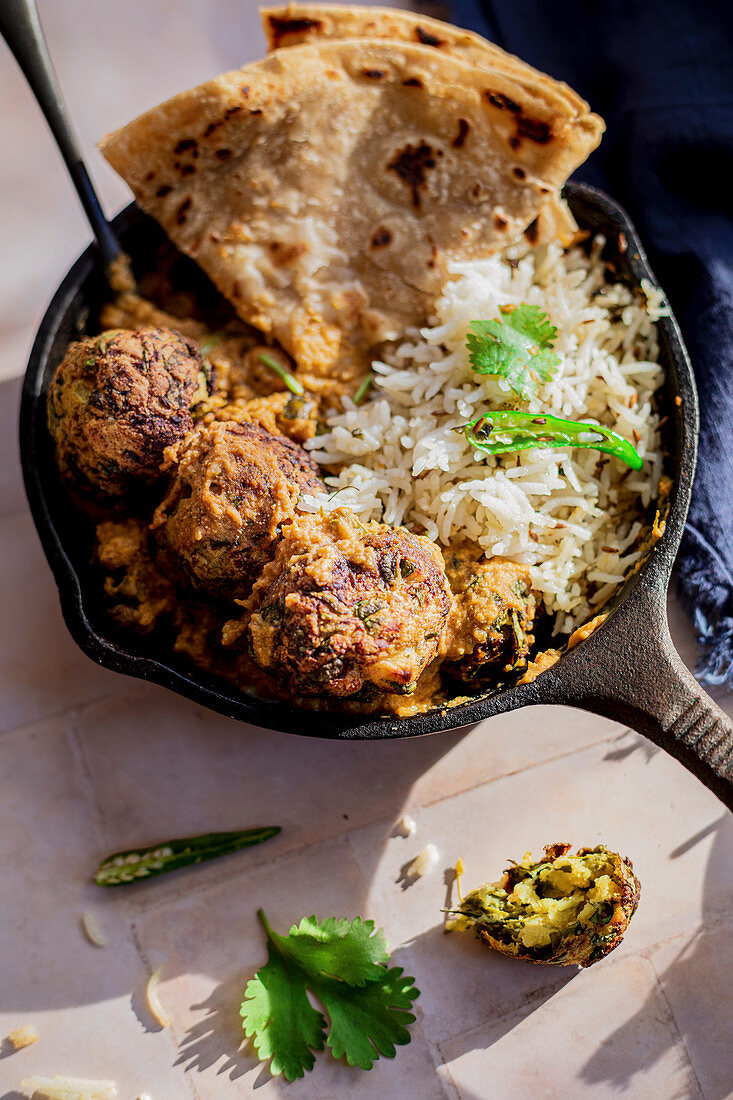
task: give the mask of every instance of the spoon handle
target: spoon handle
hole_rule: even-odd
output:
[[[106,219],[84,163],[69,119],[44,36],[35,0],[0,0],[0,30],[27,80],[44,115],[59,148],[96,239],[106,269],[122,250]]]

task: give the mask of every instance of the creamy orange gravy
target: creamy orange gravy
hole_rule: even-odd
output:
[[[479,544],[467,543],[442,549],[453,602],[437,657],[426,667],[412,694],[341,698],[294,695],[255,663],[241,639],[248,622],[235,601],[217,604],[176,585],[156,561],[150,549],[151,514],[109,518],[98,525],[95,554],[105,574],[104,587],[114,619],[123,627],[147,633],[161,625],[173,631],[172,647],[198,667],[232,682],[239,690],[262,698],[281,699],[311,709],[407,716],[469,700],[501,686],[500,682],[530,682],[561,658],[558,648],[536,654],[533,621],[536,600],[520,587],[523,579],[529,590],[529,573],[513,563],[486,559]],[[262,335],[236,318],[227,305],[220,325],[214,324],[203,314],[191,293],[170,290],[164,274],[146,276],[138,289],[123,261],[112,275],[116,298],[104,306],[98,319],[102,329],[156,326],[175,330],[196,342],[213,370],[214,390],[193,410],[196,422],[253,421],[302,445],[316,433],[318,421],[347,394],[352,394],[369,369],[367,362],[336,377],[296,374],[306,391],[302,397],[291,394],[277,374],[259,360],[262,350],[291,372],[296,369],[284,352],[262,343]],[[502,653],[495,623],[504,615],[504,628],[517,635],[517,658],[507,663],[497,659],[493,679],[466,683],[445,676],[446,669],[473,653]],[[606,615],[601,615],[574,633],[571,645],[590,634]],[[660,499],[670,490],[660,485]]]
[[[509,562],[487,562],[480,546],[468,542],[442,551],[453,594],[452,608],[436,658],[427,666],[412,694],[346,698],[296,696],[258,666],[240,640],[248,622],[233,600],[230,606],[218,605],[176,585],[151,554],[149,536],[151,517],[132,516],[107,520],[97,526],[96,556],[105,573],[105,592],[117,623],[146,634],[160,624],[174,627],[174,649],[208,672],[230,680],[243,691],[266,698],[285,698],[303,707],[361,713],[391,713],[402,717],[449,704],[458,691],[463,699],[468,685],[444,680],[440,667],[496,640],[491,628],[504,608],[518,628],[524,613],[536,606],[518,596],[515,581],[527,572]],[[196,341],[212,369],[216,388],[193,410],[196,422],[255,420],[274,433],[280,432],[301,445],[316,433],[318,420],[346,394],[351,394],[369,369],[367,364],[335,377],[298,377],[307,391],[301,398],[290,394],[277,374],[259,360],[262,350],[292,373],[294,365],[281,350],[263,344],[261,335],[231,315],[218,330],[195,315],[195,303],[183,294],[171,295],[165,281],[149,275],[138,290],[124,261],[112,275],[116,298],[104,306],[99,317],[101,329],[155,326],[172,329]],[[518,662],[497,666],[496,678],[506,678],[528,666],[524,654]],[[525,649],[534,643],[534,635],[527,632]],[[175,465],[176,455],[170,451],[169,466]]]

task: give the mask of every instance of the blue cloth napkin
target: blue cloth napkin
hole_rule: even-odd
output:
[[[573,178],[599,186],[626,207],[638,229],[654,269],[678,318],[696,375],[702,408],[699,461],[689,518],[677,566],[680,591],[695,621],[701,653],[696,673],[703,682],[733,686],[733,8],[729,0],[616,0],[608,4],[587,0],[453,0],[453,22],[476,31],[545,72],[572,85],[607,122],[603,143]]]

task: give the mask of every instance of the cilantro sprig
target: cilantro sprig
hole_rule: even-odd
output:
[[[518,306],[506,305],[500,307],[501,320],[475,320],[470,323],[466,342],[472,368],[479,374],[495,375],[506,380],[514,391],[525,401],[536,395],[538,384],[551,379],[560,361],[559,357],[552,349],[558,331],[548,317],[538,306],[522,304]]]
[[[389,954],[383,932],[370,921],[329,918],[319,922],[315,916],[304,918],[284,936],[273,932],[262,909],[257,912],[267,937],[269,960],[247,984],[241,1010],[243,1028],[262,1060],[271,1059],[270,1071],[292,1081],[314,1067],[315,1053],[328,1047],[335,1058],[344,1058],[349,1065],[370,1069],[379,1056],[394,1057],[395,1046],[410,1043],[408,1027],[416,1018],[409,1009],[419,993],[412,978],[404,975],[401,968],[389,968]],[[330,1022],[328,1033],[326,1017],[309,1003],[308,990],[324,1006]]]

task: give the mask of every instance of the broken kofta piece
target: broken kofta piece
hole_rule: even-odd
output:
[[[455,678],[476,686],[499,679],[502,674],[524,666],[535,639],[534,632],[536,620],[543,607],[532,589],[528,568],[501,558],[477,558],[477,547],[473,546],[446,552],[446,570],[454,596],[450,625],[450,638],[444,669]]]
[[[571,845],[562,843],[546,846],[544,860],[533,862],[528,852],[519,864],[512,864],[499,882],[485,884],[462,898],[453,928],[473,929],[478,938],[501,953],[536,963],[591,966],[619,945],[638,904],[641,888],[630,860],[610,851],[604,846],[579,849],[575,855],[568,855]]]
[[[299,445],[253,421],[201,424],[178,447],[174,458],[177,462],[167,494],[155,513],[152,526],[159,549],[161,564],[168,566],[181,582],[195,590],[224,599],[245,598],[267,562],[272,559],[282,525],[294,518],[297,501],[303,492],[318,493],[324,489],[316,464]]]
[[[451,605],[451,597],[440,551],[428,538],[374,522],[364,525],[347,509],[339,509],[329,514],[303,515],[285,529],[275,557],[256,584],[250,600],[249,641],[255,661],[264,670],[303,693],[339,697],[353,696],[365,688],[385,693],[410,694],[422,672],[438,654]]]
[[[53,377],[48,396],[48,422],[62,476],[82,490],[91,488],[106,496],[121,496],[140,484],[151,484],[159,477],[165,449],[187,434],[193,426],[191,407],[208,394],[203,362],[195,345],[177,333],[163,328],[143,328],[136,330],[113,330],[71,344]]]

